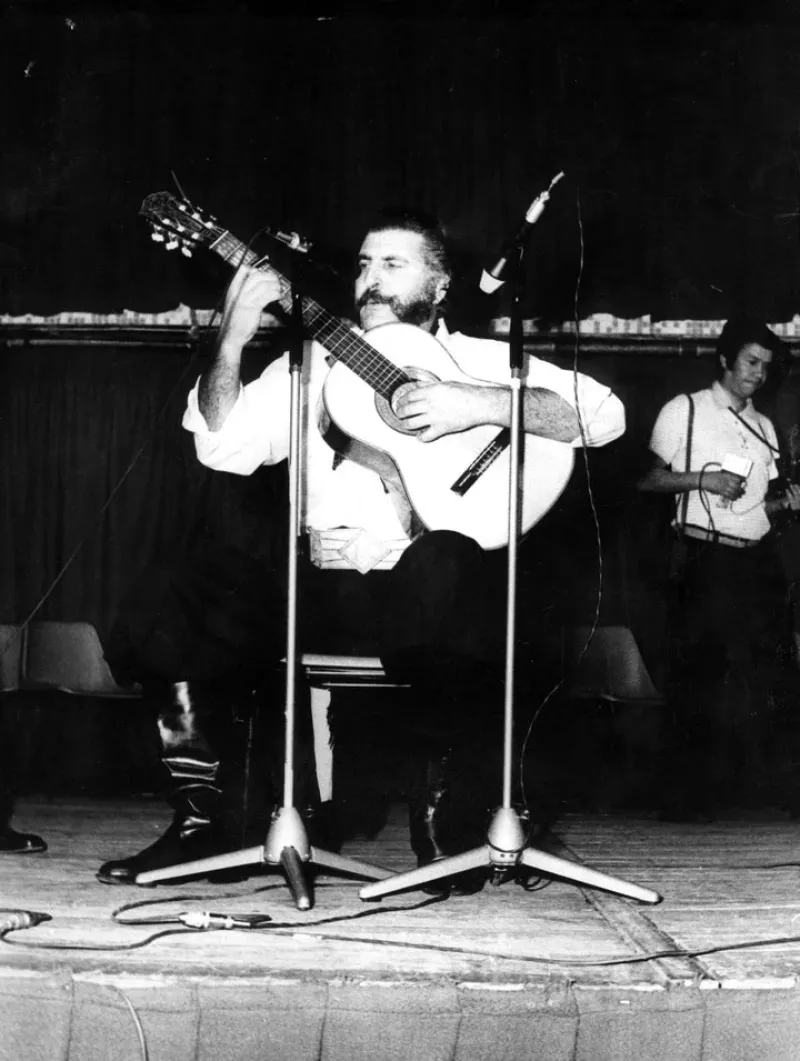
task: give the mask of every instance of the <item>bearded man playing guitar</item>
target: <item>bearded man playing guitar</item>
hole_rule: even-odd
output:
[[[449,332],[441,315],[452,276],[443,231],[432,218],[409,212],[393,212],[371,225],[361,246],[354,293],[360,328],[331,319],[315,304],[304,307],[304,326],[313,340],[305,344],[303,416],[303,522],[310,544],[299,575],[300,643],[303,651],[343,651],[379,655],[389,678],[412,687],[414,718],[403,719],[418,738],[419,763],[409,782],[411,843],[420,865],[484,842],[486,820],[476,809],[488,809],[500,777],[484,770],[487,750],[501,744],[502,678],[508,490],[503,431],[510,422],[509,358],[507,344]],[[243,351],[260,326],[264,307],[287,304],[287,281],[260,262],[238,268],[226,297],[214,360],[190,395],[182,425],[194,434],[198,459],[210,468],[243,475],[286,459],[289,451],[290,372],[288,354],[270,363],[259,378],[242,387],[240,367]],[[521,522],[524,533],[553,505],[569,479],[575,447],[604,445],[624,433],[625,417],[621,401],[596,380],[530,357],[523,380],[524,476]],[[184,843],[178,820],[169,857],[173,863],[205,856],[201,845]],[[236,265],[243,260],[223,230],[214,230],[212,248]],[[484,873],[454,880],[443,887],[467,892],[482,887]],[[145,853],[121,864],[139,872],[151,867]],[[281,613],[283,596],[279,587],[265,606]]]

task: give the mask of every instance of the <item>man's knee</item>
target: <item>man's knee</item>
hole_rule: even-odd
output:
[[[448,530],[428,531],[413,542],[404,553],[396,566],[395,571],[406,577],[416,573],[434,572],[440,577],[445,577],[448,572],[454,575],[458,575],[481,564],[485,553],[475,540],[457,532]]]

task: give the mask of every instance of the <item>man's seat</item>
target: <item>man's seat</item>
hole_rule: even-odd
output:
[[[321,801],[331,801],[333,789],[333,760],[328,713],[331,701],[331,688],[399,688],[404,687],[387,679],[379,658],[372,656],[353,656],[306,653],[301,656],[300,663],[310,689],[310,696],[316,769]]]

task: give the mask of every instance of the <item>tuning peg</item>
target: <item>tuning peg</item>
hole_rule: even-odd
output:
[[[179,242],[177,238],[171,235],[170,238],[166,240],[165,246],[167,250],[173,250],[178,248]]]
[[[191,247],[187,242],[183,242],[180,248],[182,255],[188,258],[192,258],[192,251]]]
[[[151,238],[153,241],[161,243],[165,241],[165,236],[160,230],[154,229],[151,233]]]

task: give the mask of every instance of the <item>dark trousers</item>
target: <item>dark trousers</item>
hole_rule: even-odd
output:
[[[785,583],[770,536],[758,545],[745,549],[688,539],[684,573],[672,605],[671,628],[670,693],[673,727],[673,755],[670,759],[671,781],[697,801],[735,802],[737,794],[750,794],[765,782],[767,747],[772,719],[771,693],[779,670],[785,629]]]
[[[323,571],[301,557],[298,580],[298,644],[301,651],[379,655],[390,677],[429,690],[471,689],[485,677],[496,677],[503,658],[505,591],[505,551],[485,552],[473,540],[449,531],[430,532],[410,545],[393,570],[387,572]],[[286,570],[268,570],[261,563],[230,547],[207,543],[191,555],[168,558],[140,576],[123,604],[117,622],[103,648],[117,680],[214,681],[232,674],[241,682],[255,682],[279,670],[286,648]]]
[[[9,692],[4,696],[0,705],[0,832],[11,826],[14,808],[14,802],[18,789],[18,783],[29,765],[31,757],[30,716],[31,712],[30,705],[20,699],[24,694]]]
[[[301,558],[298,582],[298,650],[380,656],[389,678],[411,685],[411,695],[402,699],[402,718],[393,717],[393,724],[424,735],[455,736],[479,749],[489,726],[494,744],[500,747],[506,586],[505,551],[484,552],[473,540],[452,532],[440,531],[427,533],[409,546],[393,570],[385,572],[324,571]],[[248,686],[262,690],[261,701],[268,701],[273,737],[282,718],[287,594],[285,569],[272,570],[237,550],[208,541],[190,555],[171,557],[147,571],[136,581],[103,648],[117,680],[138,680],[151,687],[185,680],[212,694],[199,697],[209,731],[215,704],[228,707],[231,694],[241,699]],[[298,711],[299,728],[307,724],[306,711]]]
[[[322,571],[310,566],[304,569],[300,595],[301,643],[311,649],[352,652],[362,645],[362,653],[379,655],[389,678],[409,684],[431,701],[472,703],[498,682],[504,652],[505,552],[486,553],[472,540],[453,532],[439,531],[426,534],[410,545],[393,570],[366,574]]]
[[[13,814],[14,798],[14,792],[16,785],[17,762],[14,754],[12,741],[7,734],[0,732],[0,833],[10,826]]]

